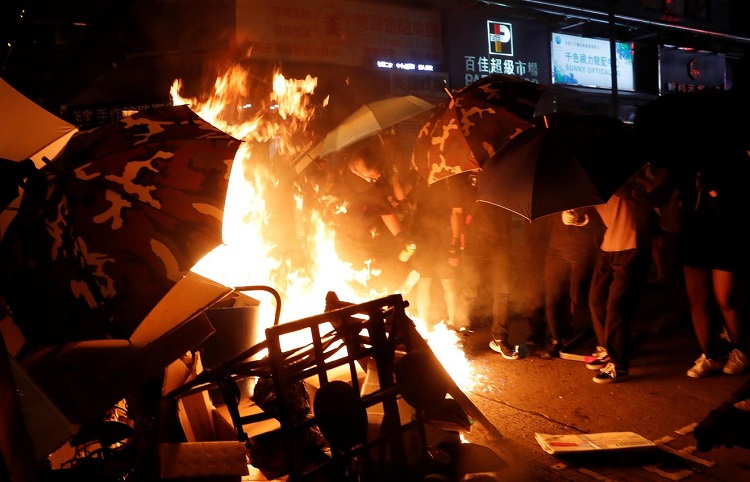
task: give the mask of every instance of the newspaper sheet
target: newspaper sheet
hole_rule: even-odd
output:
[[[615,450],[656,447],[655,443],[633,432],[610,432],[608,433],[603,433],[568,435],[560,435],[536,433],[535,438],[545,452],[551,454],[609,450]]]

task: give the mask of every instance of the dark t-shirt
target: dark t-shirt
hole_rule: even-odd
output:
[[[605,227],[596,209],[592,207],[575,209],[582,218],[585,213],[589,218],[589,222],[583,226],[574,226],[563,224],[560,213],[551,214],[556,218],[551,220],[549,242],[549,248],[553,250],[566,252],[582,250],[596,250],[600,246]]]
[[[470,207],[472,201],[470,179],[464,175],[456,175],[438,181],[430,185],[423,179],[419,179],[415,191],[415,206],[414,219],[409,231],[409,238],[416,242],[417,249],[413,264],[423,277],[429,277],[452,278],[454,275],[448,263],[448,251],[452,248],[453,235],[451,223],[451,216],[454,208],[461,208],[465,210]]]
[[[329,190],[333,223],[336,233],[337,250],[340,257],[346,261],[360,261],[383,255],[393,237],[382,221],[381,216],[394,213],[394,209],[389,200],[390,187],[382,177],[378,182],[370,183],[343,168],[333,180]]]

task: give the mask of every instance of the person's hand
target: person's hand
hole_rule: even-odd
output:
[[[589,221],[588,215],[584,214],[583,218],[580,217],[579,213],[572,209],[573,210],[567,210],[562,213],[562,220],[564,224],[578,227],[586,225]]]
[[[571,209],[572,210],[567,210],[562,212],[561,214],[562,218],[562,222],[567,225],[575,225],[578,217],[576,212],[575,211]]]

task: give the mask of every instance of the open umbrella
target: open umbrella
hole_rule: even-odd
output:
[[[521,132],[529,128],[537,112],[537,105],[546,87],[511,75],[495,74],[480,79],[453,92],[450,98],[436,106],[434,112],[418,133],[412,157],[412,165],[430,184],[446,177],[468,170],[477,169],[503,145]]]
[[[106,126],[75,134],[58,158],[28,178],[22,198],[19,213],[10,224],[0,246],[2,269],[2,291],[16,322],[28,340],[56,343],[71,340],[128,337],[156,304],[203,256],[222,242],[222,218],[231,165],[240,142],[206,122],[185,105],[143,111]]]
[[[531,220],[550,214],[574,208],[605,203],[620,186],[646,162],[633,154],[628,126],[617,118],[601,115],[584,115],[580,116],[553,116],[549,118],[550,126],[535,126],[526,130],[505,145],[483,165],[483,169],[478,178],[478,200],[500,206]]]
[[[335,128],[328,132],[324,139],[307,151],[294,162],[295,173],[299,174],[314,160],[340,150],[406,120],[431,109],[434,105],[418,97],[411,95],[406,95],[379,100],[365,104],[351,114]]]
[[[42,157],[53,158],[62,149],[69,139],[78,130],[75,126],[52,114],[19,92],[1,78],[0,80],[0,115],[0,158],[18,161],[31,158],[39,168],[43,165]]]
[[[690,92],[678,92],[666,94],[651,101],[638,109],[634,122],[634,137],[640,149],[654,164],[678,170],[686,169],[693,170],[704,162],[713,163],[725,158],[745,157],[750,147],[750,118],[741,110],[748,105],[748,95],[740,91],[711,89],[704,89]]]
[[[38,167],[44,166],[44,158],[53,159],[77,130],[75,126],[52,114],[19,92],[4,80],[0,78],[0,141],[0,212],[0,237],[15,215],[20,201],[19,194],[19,183],[25,176],[26,166],[22,165],[29,159]]]

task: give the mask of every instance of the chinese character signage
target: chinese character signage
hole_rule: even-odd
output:
[[[450,89],[455,89],[469,84],[483,77],[494,74],[514,75],[535,83],[550,84],[550,66],[548,42],[549,32],[546,26],[538,22],[505,18],[501,16],[496,16],[497,9],[486,6],[453,13],[446,18],[445,26],[450,69]]]
[[[552,83],[588,87],[612,89],[612,66],[610,46],[610,40],[589,38],[557,33],[552,33],[551,46],[552,74]],[[617,84],[618,90],[629,91],[634,91],[633,48],[630,43],[616,42],[616,60]]]
[[[436,10],[419,9],[372,3],[336,0],[237,0],[236,5],[236,29],[239,42],[249,43],[250,58],[322,63],[368,67],[373,67],[375,60],[421,64],[439,64],[442,60],[442,34],[440,13]]]

